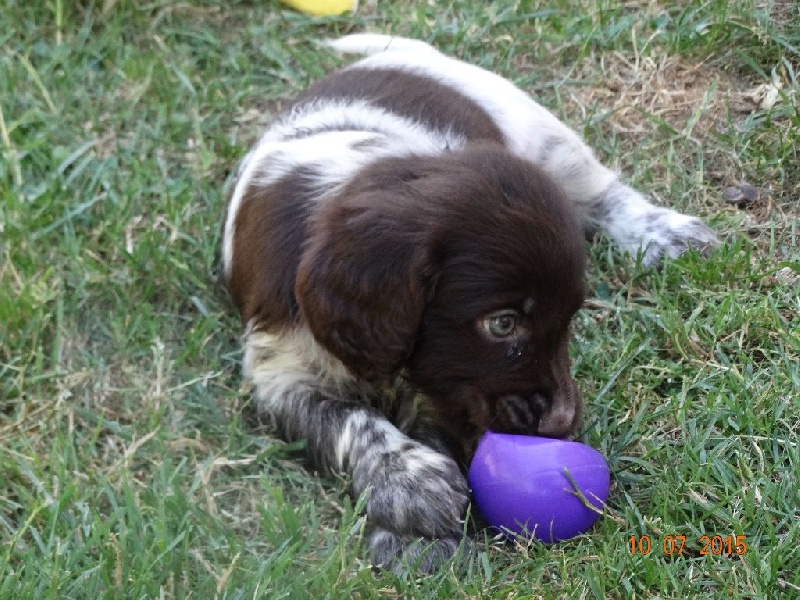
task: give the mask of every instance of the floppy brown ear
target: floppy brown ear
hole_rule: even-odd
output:
[[[426,301],[434,285],[435,273],[430,261],[427,236],[411,218],[405,218],[403,198],[393,198],[391,192],[372,191],[342,200],[334,199],[318,211],[309,226],[309,241],[299,266],[295,290],[298,304],[316,340],[346,365],[354,374],[374,383],[386,382],[393,378],[411,353]]]

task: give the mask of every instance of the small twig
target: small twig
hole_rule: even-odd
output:
[[[568,469],[566,467],[562,470],[573,488],[572,493],[579,498],[585,507],[602,516],[606,516],[610,518],[620,525],[625,525],[625,520],[609,512],[606,504],[602,503],[604,509],[600,509],[589,501],[578,486]],[[600,500],[596,495],[595,497],[598,501]]]

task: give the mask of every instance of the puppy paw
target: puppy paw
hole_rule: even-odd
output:
[[[714,232],[699,219],[667,209],[660,209],[652,212],[642,217],[644,224],[641,245],[643,252],[642,265],[651,266],[658,264],[664,257],[678,257],[689,249],[694,249],[704,256],[708,254],[712,248],[718,245],[718,240]]]
[[[368,543],[374,566],[381,569],[391,570],[397,574],[410,571],[422,574],[430,574],[459,552],[466,558],[472,549],[471,540],[458,536],[449,536],[432,540],[424,537],[405,537],[384,529],[374,528],[369,535]]]
[[[353,482],[356,491],[368,493],[365,508],[368,520],[372,526],[397,533],[402,537],[422,537],[432,539],[460,535],[463,524],[463,516],[469,499],[466,479],[457,465],[451,458],[417,442],[410,440],[393,449],[386,449],[373,454],[355,470]]]
[[[621,182],[617,181],[587,206],[586,224],[589,230],[598,228],[607,232],[623,250],[635,256],[642,251],[642,264],[647,267],[656,265],[665,257],[678,257],[691,248],[705,255],[719,243],[715,233],[699,219],[668,208],[655,206],[637,191]]]

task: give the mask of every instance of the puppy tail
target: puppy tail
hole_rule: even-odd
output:
[[[361,33],[348,35],[338,39],[329,39],[324,41],[325,45],[342,54],[354,54],[371,55],[389,51],[401,51],[418,53],[423,52],[439,52],[430,45],[419,40],[382,34]]]

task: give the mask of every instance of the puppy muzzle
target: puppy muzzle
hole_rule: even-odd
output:
[[[514,394],[504,396],[498,399],[496,415],[491,427],[494,431],[557,438],[567,438],[573,434],[577,425],[580,414],[579,408],[581,400],[572,398],[552,398],[548,395],[543,393],[534,393],[526,396]]]

